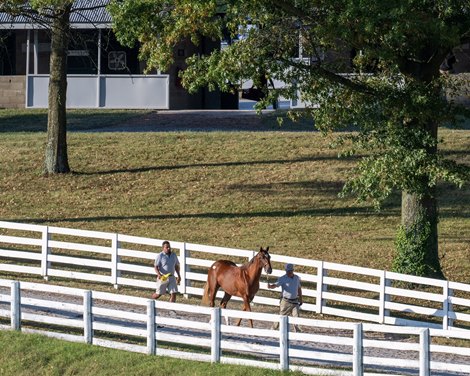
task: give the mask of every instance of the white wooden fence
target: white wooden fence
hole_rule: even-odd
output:
[[[379,375],[377,371],[384,372],[388,375],[455,375],[470,374],[470,348],[460,344],[470,341],[470,331],[449,330],[340,322],[289,317],[256,312],[245,312],[225,309],[222,315],[255,320],[255,329],[225,325],[221,319],[221,309],[151,300],[137,297],[42,284],[0,279],[0,329],[22,330],[31,333],[38,333],[65,340],[85,343],[143,353],[203,361],[239,364],[282,370],[298,370],[308,374],[325,375]],[[303,332],[297,333],[290,331],[291,324],[301,325]],[[270,330],[271,324],[279,320],[279,330]],[[446,337],[446,344],[440,344],[440,337]],[[129,342],[130,337],[134,339],[134,343]]]
[[[304,301],[301,310],[384,324],[416,326],[445,329],[470,329],[470,284],[419,277],[360,267],[280,255],[272,254],[273,277],[284,275],[283,264],[288,262],[297,265],[296,272],[302,278]],[[112,284],[116,287],[127,286],[150,289],[156,288],[153,261],[161,246],[163,240],[102,232],[6,222],[0,222],[0,272],[40,275],[47,279],[55,277]],[[203,296],[203,284],[207,277],[207,268],[218,258],[229,258],[240,263],[252,258],[257,252],[181,242],[171,241],[172,249],[178,250],[182,280],[178,290],[185,295]],[[259,292],[253,303],[278,306],[278,295],[267,290],[267,277],[263,276]]]

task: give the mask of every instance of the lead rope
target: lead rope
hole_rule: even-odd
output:
[[[269,276],[265,270],[263,266],[263,270],[262,270],[265,275],[266,284],[267,283],[269,283]]]

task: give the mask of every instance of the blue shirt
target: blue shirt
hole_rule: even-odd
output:
[[[298,297],[298,292],[301,282],[300,277],[294,274],[292,278],[291,278],[286,274],[281,277],[276,281],[275,285],[280,286],[282,289],[282,297],[288,299],[297,299]]]
[[[158,254],[155,260],[154,266],[157,267],[158,265],[159,270],[162,275],[170,273],[173,274],[175,273],[175,269],[176,265],[179,265],[179,261],[177,257],[176,253],[172,252],[168,255],[164,252],[162,250],[162,252]]]

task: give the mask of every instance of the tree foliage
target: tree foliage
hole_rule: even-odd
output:
[[[219,87],[229,91],[233,84],[249,78],[258,79],[261,73],[285,82],[287,87],[272,92],[266,103],[280,95],[290,98],[298,96],[300,90],[303,100],[319,106],[306,112],[314,116],[316,128],[326,131],[356,126],[362,132],[351,137],[353,152],[366,151],[369,155],[358,167],[359,174],[345,187],[365,199],[370,197],[378,204],[396,188],[421,194],[442,178],[462,186],[465,179],[462,169],[436,153],[437,138],[429,129],[431,124],[452,120],[455,108],[440,94],[443,78],[439,76],[439,65],[450,50],[467,36],[470,25],[470,6],[468,1],[334,1],[294,1],[295,5],[285,1],[157,1],[115,1],[111,8],[121,41],[129,44],[136,40],[143,42],[141,53],[151,67],[167,68],[172,61],[173,47],[185,37],[196,43],[203,36],[222,39],[228,32],[232,38],[243,35],[242,39],[222,51],[214,51],[210,56],[194,56],[188,59],[189,67],[183,74],[183,84],[192,91],[202,86]],[[298,41],[302,41],[303,55],[311,58],[305,61],[292,60]],[[321,60],[325,53],[336,54],[336,58]],[[358,53],[351,61],[348,52],[352,48]],[[422,180],[424,174],[429,181]],[[366,74],[372,69],[374,74]]]
[[[422,257],[419,266],[413,261],[414,274],[442,276],[437,255],[437,205],[435,188],[438,181],[447,181],[462,186],[469,178],[468,168],[445,158],[439,151],[438,126],[446,122],[455,122],[460,109],[451,101],[447,101],[442,92],[448,78],[439,74],[439,66],[448,53],[470,37],[470,3],[466,0],[294,0],[114,0],[111,5],[116,31],[121,41],[128,44],[141,42],[141,57],[147,61],[149,68],[167,69],[173,60],[174,46],[185,38],[197,44],[203,37],[221,40],[230,39],[229,47],[204,55],[195,55],[187,59],[188,67],[182,74],[182,84],[192,92],[203,86],[233,90],[239,82],[250,79],[259,84],[262,78],[282,81],[286,86],[269,91],[260,107],[267,105],[277,98],[300,98],[309,106],[304,112],[290,111],[290,117],[311,116],[316,128],[324,132],[354,128],[357,132],[340,134],[338,143],[344,153],[361,155],[361,160],[344,187],[344,193],[352,192],[362,200],[371,200],[377,207],[395,190],[403,191],[402,230],[409,234],[417,233],[419,244],[427,244],[430,257]],[[293,59],[300,44],[304,59]]]

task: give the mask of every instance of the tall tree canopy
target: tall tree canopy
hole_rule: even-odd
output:
[[[445,158],[438,150],[438,125],[454,120],[459,108],[444,98],[443,90],[447,77],[440,75],[439,66],[449,52],[470,37],[470,2],[466,0],[291,0],[114,0],[110,8],[120,41],[132,45],[137,39],[141,44],[141,57],[152,67],[166,68],[172,61],[174,46],[183,39],[190,39],[196,44],[203,36],[218,39],[229,37],[238,40],[225,48],[205,56],[191,56],[182,77],[184,86],[191,90],[204,86],[232,90],[233,84],[250,78],[258,82],[260,77],[281,80],[286,84],[282,89],[272,90],[264,100],[266,105],[277,97],[301,98],[309,107],[300,113],[291,112],[291,116],[312,116],[317,129],[327,132],[354,127],[357,131],[340,138],[349,151],[362,157],[343,191],[355,193],[360,199],[373,201],[377,206],[395,190],[402,191],[402,222],[397,239],[397,254],[394,265],[396,271],[421,275],[443,277],[439,262],[437,230],[438,215],[436,185],[439,181],[446,181],[462,186],[469,177],[468,168]],[[300,45],[304,59],[293,59]]]

